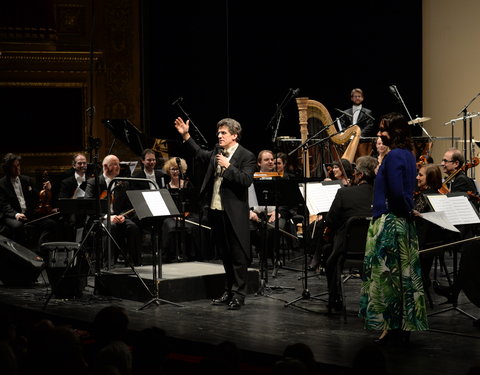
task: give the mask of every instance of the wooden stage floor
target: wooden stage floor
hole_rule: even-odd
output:
[[[350,280],[346,285],[348,319],[346,323],[338,312],[327,315],[326,302],[310,299],[303,299],[285,308],[285,303],[301,296],[305,286],[299,278],[303,273],[283,268],[273,280],[269,272],[269,287],[285,286],[296,289],[281,290],[273,288],[264,295],[249,295],[241,311],[228,311],[224,307],[212,306],[207,299],[182,302],[183,308],[168,304],[152,305],[143,310],[139,310],[145,303],[122,299],[93,297],[91,285],[86,287],[83,297],[75,300],[61,300],[52,298],[44,311],[43,309],[49,290],[41,278],[35,287],[25,288],[0,286],[0,301],[2,318],[29,319],[33,320],[47,317],[56,322],[67,322],[75,327],[87,329],[99,310],[111,304],[123,306],[128,312],[130,320],[129,328],[132,333],[154,326],[164,329],[170,339],[176,343],[176,351],[193,355],[202,353],[206,347],[228,340],[235,342],[248,362],[271,364],[279,358],[287,345],[300,342],[311,346],[321,374],[342,374],[346,372],[359,348],[371,343],[378,333],[364,331],[361,319],[356,316],[360,281],[356,279]],[[449,311],[430,318],[431,329],[426,332],[412,334],[410,345],[402,347],[394,346],[380,347],[388,363],[389,374],[465,374],[472,365],[480,363],[480,329],[473,327],[471,319],[456,311]],[[314,274],[308,281],[308,289],[313,296],[327,290],[324,276]],[[458,307],[476,316],[480,316],[480,310],[461,293]],[[432,293],[435,306],[430,312],[441,310],[452,305],[438,305],[445,299]],[[287,261],[286,267],[302,268],[302,258],[294,262]],[[93,283],[93,277],[89,277],[89,283]]]

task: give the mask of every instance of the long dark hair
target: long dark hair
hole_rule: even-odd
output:
[[[385,136],[381,136],[382,142],[390,147],[391,149],[398,148],[406,149],[412,151],[413,147],[410,131],[410,126],[405,118],[401,113],[392,112],[385,115],[381,117],[380,126],[390,135],[390,139],[386,138]]]

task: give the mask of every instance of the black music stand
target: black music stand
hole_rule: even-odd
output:
[[[441,314],[450,311],[456,311],[473,320],[477,320],[477,318],[462,309],[458,305],[458,300],[459,294],[463,286],[461,284],[459,276],[458,252],[460,251],[460,246],[452,246],[453,260],[452,259],[453,267],[453,282],[450,287],[451,291],[451,297],[447,302],[451,302],[452,306],[439,311],[428,314],[429,317]],[[478,223],[473,224],[453,224],[462,227],[463,231],[473,230]],[[467,197],[466,193],[462,192],[456,192],[454,193],[448,193],[447,198],[463,196]],[[432,209],[436,210],[430,198],[433,195],[427,195],[429,204]],[[469,202],[472,210],[477,217],[478,213],[473,204]],[[471,239],[467,238],[456,243],[463,243],[467,242]],[[445,245],[442,245],[437,248],[446,247]],[[449,245],[454,245],[454,242]],[[440,193],[435,195],[441,195]]]
[[[260,271],[261,283],[259,291],[256,294],[264,295],[265,289],[296,289],[292,287],[269,286],[268,283],[267,234],[268,227],[267,206],[275,206],[275,212],[278,213],[279,206],[293,206],[297,205],[303,201],[298,185],[294,180],[281,179],[275,176],[272,180],[262,179],[254,179],[254,187],[257,199],[258,205],[265,207],[265,216],[263,226],[263,234],[264,236],[262,249],[260,253]],[[276,218],[274,229],[274,246],[273,251],[274,257],[278,257],[279,237],[279,220]]]
[[[127,194],[134,208],[136,213],[140,220],[150,221],[152,226],[152,265],[154,292],[150,292],[153,298],[146,302],[139,310],[143,309],[154,303],[158,306],[162,302],[171,304],[182,308],[183,306],[174,302],[159,298],[159,281],[162,277],[162,258],[158,244],[158,233],[159,219],[166,217],[181,216],[168,190],[164,189],[159,190],[137,190],[127,191]]]
[[[105,214],[108,209],[106,200],[100,200],[100,208],[98,205],[98,200],[94,198],[89,199],[85,198],[71,199],[60,198],[58,201],[58,206],[60,213],[83,215],[97,215],[99,208],[100,210],[100,214]],[[56,289],[65,278],[68,272],[75,263],[78,256],[81,251],[84,251],[84,245],[91,232],[97,233],[98,229],[95,221],[90,227],[79,246],[75,251],[72,257],[67,263],[64,271],[56,283],[55,287],[52,286],[52,290],[45,303],[43,308],[45,310]],[[99,269],[100,252],[97,246],[97,242],[95,239],[94,244],[93,254],[95,257],[95,266],[94,268],[88,256],[85,257],[89,266],[89,274],[95,275]]]

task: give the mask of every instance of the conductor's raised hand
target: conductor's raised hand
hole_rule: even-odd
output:
[[[185,141],[189,139],[190,138],[189,131],[189,121],[188,119],[185,123],[184,121],[181,117],[177,117],[175,120],[175,127],[179,133]]]

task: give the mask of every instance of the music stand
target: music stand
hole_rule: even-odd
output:
[[[58,201],[58,206],[60,213],[83,215],[96,215],[98,212],[98,200],[94,198],[80,198],[76,199],[64,198],[60,198]],[[52,285],[52,290],[45,303],[43,309],[45,310],[49,302],[53,295],[56,288],[65,278],[68,272],[75,263],[79,253],[84,249],[84,245],[90,234],[96,226],[94,222],[85,235],[83,240],[75,251],[72,257],[68,262],[63,273],[57,281],[55,287]],[[105,214],[108,209],[107,200],[100,200],[100,213]],[[98,269],[98,267],[93,268],[92,264],[88,256],[86,257],[89,267],[89,274],[95,275]],[[99,252],[96,246],[96,241],[94,241],[94,248],[93,253],[96,259],[96,265],[99,264]]]
[[[253,183],[257,199],[258,206],[265,206],[265,222],[263,228],[264,239],[262,249],[260,253],[260,265],[261,285],[257,294],[264,294],[264,289],[295,289],[292,287],[288,287],[268,286],[267,234],[268,226],[267,206],[275,206],[275,211],[278,215],[278,206],[293,206],[298,204],[303,201],[298,186],[294,180],[281,179],[274,177],[271,179],[255,179]],[[274,258],[278,256],[279,223],[279,219],[276,217],[274,229],[274,246],[273,250]]]
[[[447,220],[453,225],[461,227],[463,230],[472,229],[471,225],[477,225],[480,219],[474,205],[468,199],[466,193],[459,192],[449,193],[445,196],[440,194],[431,195],[427,195],[429,206],[435,211],[443,211],[446,215]],[[453,284],[451,287],[451,300],[452,306],[442,310],[430,314],[427,316],[435,316],[453,310],[458,312],[474,320],[478,319],[477,318],[458,307],[458,297],[462,287],[459,276],[458,253],[461,247],[452,246],[453,258]],[[467,242],[477,238],[473,237],[452,243],[420,251],[420,253],[425,252],[444,247]],[[458,198],[460,201],[454,200]]]
[[[171,304],[182,308],[183,306],[174,302],[159,298],[159,281],[162,277],[162,257],[158,245],[158,223],[160,218],[176,216],[181,216],[168,190],[164,189],[158,190],[143,190],[127,191],[127,194],[140,220],[153,221],[152,226],[152,240],[153,244],[152,251],[152,265],[154,292],[150,292],[153,298],[146,302],[139,310],[143,309],[154,303],[158,306],[162,302]]]

